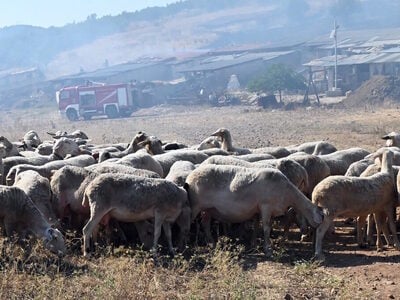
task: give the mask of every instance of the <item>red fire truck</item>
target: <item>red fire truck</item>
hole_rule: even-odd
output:
[[[69,120],[74,121],[83,118],[87,120],[94,116],[101,115],[105,115],[109,118],[114,118],[128,116],[134,111],[133,95],[131,87],[129,84],[97,84],[89,83],[84,86],[77,86],[65,87],[56,92],[56,97],[60,112],[65,114]]]

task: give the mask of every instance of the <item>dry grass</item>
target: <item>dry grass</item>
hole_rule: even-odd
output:
[[[224,240],[213,250],[200,247],[175,258],[159,257],[156,263],[147,251],[129,248],[118,248],[113,255],[108,249],[102,249],[89,261],[80,256],[79,243],[71,242],[69,255],[61,260],[48,254],[40,245],[35,245],[30,253],[25,253],[16,245],[2,245],[0,253],[0,299],[79,299],[150,299],[255,299],[291,299],[374,299],[387,294],[387,288],[396,296],[397,285],[383,286],[377,281],[371,286],[369,272],[375,272],[377,278],[384,276],[389,280],[396,280],[398,255],[387,252],[378,256],[372,251],[357,252],[345,244],[330,243],[331,251],[327,266],[320,266],[309,261],[312,255],[311,245],[292,241],[277,245],[274,259],[267,262],[260,251],[245,252],[242,246]],[[254,147],[272,145],[285,145],[314,140],[327,139],[340,148],[359,146],[372,150],[382,145],[381,134],[400,128],[398,109],[368,109],[358,110],[323,109],[270,112],[251,107],[210,108],[206,107],[160,107],[138,112],[134,117],[125,119],[82,121],[73,123],[61,118],[53,109],[44,110],[0,112],[0,133],[14,140],[21,138],[25,132],[31,129],[37,130],[42,139],[46,139],[46,131],[81,129],[87,133],[94,143],[129,141],[136,132],[141,130],[165,140],[176,140],[191,144],[197,143],[219,127],[225,127],[231,130],[236,145]]]

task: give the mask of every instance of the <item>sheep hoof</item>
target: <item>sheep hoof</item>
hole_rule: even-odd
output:
[[[87,259],[90,259],[91,255],[90,253],[85,251],[83,256]]]
[[[384,250],[382,246],[378,247],[377,248],[377,252],[383,252],[383,250]]]

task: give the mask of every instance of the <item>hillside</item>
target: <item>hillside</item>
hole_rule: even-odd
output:
[[[307,0],[291,1],[287,0],[281,1],[263,0],[237,1],[188,0],[176,2],[165,7],[154,7],[135,12],[125,12],[119,15],[99,18],[94,14],[89,16],[85,22],[68,24],[62,27],[43,28],[30,26],[13,26],[0,29],[0,43],[8,46],[0,48],[0,69],[19,67],[40,67],[48,78],[52,78],[67,74],[76,73],[82,70],[88,71],[101,67],[106,63],[115,64],[145,56],[160,56],[179,55],[194,51],[228,47],[245,44],[257,44],[268,45],[291,44],[309,39],[328,32],[332,26],[332,20],[335,15],[343,29],[394,26],[400,26],[399,9],[400,4],[389,0],[380,1],[379,6],[372,0],[332,1]]]

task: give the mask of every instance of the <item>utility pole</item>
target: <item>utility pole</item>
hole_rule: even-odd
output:
[[[334,21],[334,28],[331,33],[330,36],[330,38],[334,38],[334,52],[335,58],[334,75],[334,87],[333,89],[334,91],[337,90],[337,30],[339,27],[336,22],[336,18]]]

